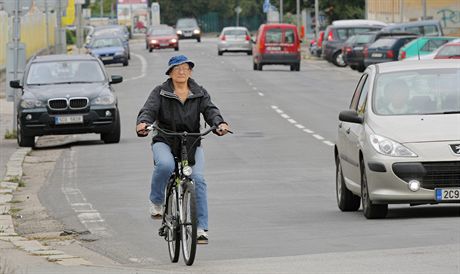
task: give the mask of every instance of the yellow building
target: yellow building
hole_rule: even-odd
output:
[[[388,23],[396,23],[420,20],[424,18],[427,19],[435,19],[440,21],[445,35],[451,35],[460,36],[460,0],[366,0],[367,18],[369,19],[382,21]]]

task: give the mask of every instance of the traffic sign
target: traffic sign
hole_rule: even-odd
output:
[[[239,6],[238,6],[234,9],[237,14],[241,13],[242,12],[242,8]]]
[[[263,12],[266,13],[270,11],[270,9],[271,5],[269,0],[264,0],[263,7]]]

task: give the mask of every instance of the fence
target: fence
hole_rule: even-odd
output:
[[[210,12],[200,17],[199,16],[198,20],[201,26],[202,32],[220,32],[223,27],[230,26],[236,26],[236,18],[227,19],[221,18],[217,12]],[[251,17],[239,17],[239,26],[247,27],[251,31],[256,31],[260,25],[265,22],[265,18],[261,18],[257,16],[253,16]]]

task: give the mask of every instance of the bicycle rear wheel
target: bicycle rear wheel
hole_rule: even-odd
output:
[[[168,244],[168,248],[171,262],[175,263],[178,262],[180,250],[180,244],[179,223],[179,219],[177,215],[178,209],[176,194],[175,190],[171,189],[168,193],[165,217],[170,224],[166,227],[167,231],[166,239]]]
[[[194,261],[196,252],[197,236],[197,226],[196,203],[196,197],[194,183],[190,181],[185,184],[182,202],[182,212],[181,229],[182,251],[184,260],[187,265],[192,265]]]

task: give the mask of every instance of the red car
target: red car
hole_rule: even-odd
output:
[[[446,44],[439,49],[434,57],[434,59],[460,59],[460,42],[451,42]]]
[[[147,44],[147,48],[151,53],[153,49],[174,48],[175,52],[179,50],[179,40],[174,28],[167,26],[169,27],[153,28],[148,32],[146,39]]]

